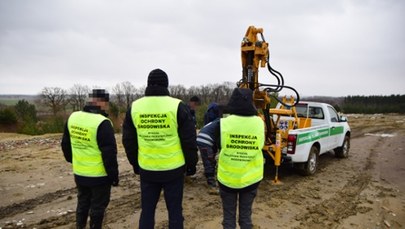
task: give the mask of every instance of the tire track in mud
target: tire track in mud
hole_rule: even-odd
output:
[[[125,195],[119,198],[112,201],[107,209],[103,224],[104,224],[104,227],[109,228],[109,227],[105,225],[112,224],[132,213],[136,209],[140,208],[140,197],[139,193],[132,193],[134,194]],[[26,227],[31,228],[39,228],[37,229],[46,228],[52,228],[60,226],[70,225],[74,228],[76,217],[75,212],[71,212],[61,216],[54,216],[43,219],[38,222],[30,224],[25,225]]]
[[[3,219],[7,217],[11,217],[18,214],[21,214],[34,209],[43,204],[49,204],[65,196],[74,195],[76,194],[76,187],[67,189],[58,190],[54,192],[45,194],[22,202],[3,207],[0,207],[0,219]],[[140,208],[140,195],[137,191],[130,194],[122,196],[116,199],[112,199],[107,210],[104,225],[113,223],[128,215],[128,213]],[[75,225],[75,220],[76,216],[75,211],[71,212],[65,212],[64,214],[56,216],[50,216],[46,218],[38,219],[40,221],[24,224],[24,227],[33,228],[52,228],[72,224],[70,225]],[[131,171],[120,176],[120,186],[125,189],[132,189],[136,181],[133,179]],[[16,225],[7,225],[7,228],[20,228]]]
[[[259,188],[258,196],[255,201],[253,214],[257,217],[261,207],[266,213],[260,213],[260,217],[268,217],[270,221],[280,225],[285,228],[336,228],[346,218],[358,212],[363,213],[368,212],[367,208],[361,205],[364,200],[360,199],[361,192],[366,189],[372,180],[372,173],[375,166],[375,158],[378,151],[382,149],[384,138],[374,144],[366,145],[361,145],[361,152],[364,156],[340,160],[334,160],[333,154],[321,156],[320,169],[314,177],[302,177],[292,168],[280,168],[280,178],[283,183],[280,187],[271,185],[271,181],[274,177],[274,167],[266,167],[266,175]],[[222,216],[222,207],[219,195],[210,192],[205,183],[205,178],[201,175],[194,182],[185,184],[183,204],[185,221],[185,228],[198,228],[205,223]],[[112,199],[107,210],[104,224],[105,228],[113,228],[118,223],[126,222],[129,216],[140,210],[140,199],[139,186],[131,171],[123,173],[120,177],[120,189],[124,189],[120,196]],[[0,207],[0,219],[19,214],[41,206],[62,200],[67,202],[66,195],[75,195],[76,187],[53,192],[15,204]],[[73,228],[75,223],[75,212],[69,212],[60,216],[43,216],[23,225],[27,228],[52,228],[56,227],[67,228]],[[295,206],[299,211],[290,210],[292,226],[283,222],[290,216],[282,218],[279,214],[286,213],[286,206],[293,210]],[[335,169],[352,169],[358,172],[342,175],[330,175],[331,172],[339,172]],[[361,142],[364,135],[363,129],[354,134],[353,130],[352,139]],[[167,228],[169,223],[165,220],[156,223],[156,228]],[[336,186],[334,178],[339,179],[341,185]],[[331,186],[336,188],[336,194],[330,192]],[[331,193],[322,199],[324,191]],[[379,132],[386,131],[379,128]],[[350,151],[353,155],[357,152]],[[360,165],[355,163],[362,161]],[[328,180],[334,180],[328,184]],[[16,227],[3,227],[7,228],[18,228]],[[256,228],[267,228],[261,226]]]
[[[29,199],[25,201],[19,203],[15,203],[8,206],[0,207],[0,219],[1,219],[31,210],[35,208],[39,205],[46,203],[49,203],[57,199],[74,193],[76,189],[77,188],[68,188],[70,189],[65,189],[56,191],[51,193],[47,193],[45,194],[32,199]]]
[[[371,210],[370,208],[359,206],[362,203],[360,194],[370,184],[372,177],[372,171],[374,168],[375,162],[374,160],[381,144],[381,139],[367,149],[366,150],[370,152],[366,159],[366,162],[363,168],[359,168],[358,175],[355,176],[346,183],[343,188],[336,192],[332,197],[312,206],[306,208],[307,212],[296,216],[296,220],[300,222],[300,226],[294,228],[335,228],[339,225],[341,220],[357,214],[358,212],[365,213]]]
[[[140,195],[138,190],[129,194],[121,196],[115,199],[111,199],[110,203],[107,209],[103,224],[107,228],[109,227],[105,225],[111,224],[118,221],[125,217],[129,214],[132,214],[135,210],[140,208]],[[42,219],[38,222],[30,224],[25,225],[30,228],[53,228],[59,226],[69,225],[73,228],[75,224],[76,216],[76,212],[69,212],[62,216],[54,216]],[[120,188],[132,190],[136,182],[131,171],[123,174],[120,177]],[[73,188],[73,191],[76,192],[76,188]]]

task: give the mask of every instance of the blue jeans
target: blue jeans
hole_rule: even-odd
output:
[[[203,145],[199,145],[198,143],[198,146],[201,156],[203,163],[204,169],[204,173],[206,177],[210,177],[208,176],[214,177],[214,176],[216,172],[216,163],[215,159],[216,151],[217,150],[216,147],[212,148],[211,146]]]
[[[168,210],[169,226],[170,229],[183,229],[183,223],[184,219],[182,213],[182,201],[183,197],[184,177],[183,176],[167,182],[154,182],[143,180],[141,177],[141,205],[142,209],[139,222],[139,229],[153,229],[155,222],[155,214],[156,206],[159,200],[160,194],[163,189],[167,210]]]
[[[227,192],[220,188],[220,195],[222,200],[223,210],[223,220],[222,224],[224,229],[236,229],[236,212],[238,203],[239,201],[239,218],[238,222],[241,229],[251,229],[253,226],[251,217],[252,213],[252,205],[257,193],[257,188],[252,190],[243,192]]]
[[[101,228],[105,212],[110,200],[111,186],[110,184],[94,186],[95,187],[90,187],[77,184],[78,194],[77,196],[78,198],[76,213],[76,228],[85,228],[88,216],[90,213],[90,228]]]

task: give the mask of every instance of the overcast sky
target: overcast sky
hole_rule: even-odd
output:
[[[189,0],[173,1],[163,0],[143,1],[123,0],[117,1],[109,0],[0,0],[0,94],[37,94],[45,87],[59,87],[68,89],[77,84],[110,89],[118,83],[129,81],[136,87],[146,86],[147,76],[152,69],[160,68],[168,73],[170,85],[182,84],[187,87],[226,82],[237,82],[241,77],[240,43],[249,25],[264,28],[264,35],[270,47],[270,65],[284,75],[285,84],[296,88],[302,96],[320,95],[329,96],[405,94],[405,0],[266,0],[254,1]],[[264,67],[259,74],[260,83],[276,83]],[[286,89],[284,94],[291,94]]]

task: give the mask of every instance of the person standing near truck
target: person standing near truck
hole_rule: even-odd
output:
[[[208,186],[213,188],[217,187],[217,183],[215,178],[216,166],[216,159],[215,159],[217,152],[217,148],[218,150],[217,144],[214,139],[217,139],[215,135],[216,125],[212,125],[215,121],[219,121],[219,117],[217,119],[209,123],[202,128],[199,132],[197,136],[197,144],[201,157],[203,164],[204,170],[204,174],[206,178]]]
[[[86,227],[88,215],[90,214],[90,228],[101,228],[105,212],[110,200],[111,186],[118,186],[119,180],[118,174],[117,149],[112,122],[107,118],[107,114],[109,99],[109,94],[102,89],[95,89],[89,96],[89,101],[82,111],[73,112],[66,123],[62,140],[61,145],[66,161],[72,163],[74,176],[78,192],[77,198],[78,198],[76,213],[76,228],[81,229]]]
[[[160,69],[155,69],[149,74],[144,97],[137,100],[132,103],[132,107],[127,111],[123,126],[123,133],[122,140],[129,162],[133,167],[135,174],[140,174],[141,190],[141,205],[142,209],[139,221],[139,229],[154,228],[156,206],[159,200],[160,194],[163,189],[166,206],[168,211],[169,225],[169,229],[182,229],[184,220],[182,212],[182,204],[184,180],[184,174],[193,176],[196,172],[196,164],[198,160],[196,141],[196,135],[195,126],[189,110],[186,105],[178,99],[169,96],[168,85],[168,77],[166,73]]]
[[[211,102],[208,106],[207,110],[204,115],[204,127],[200,129],[200,130],[197,136],[197,144],[202,160],[204,168],[204,174],[207,180],[208,185],[213,188],[217,187],[217,183],[215,178],[216,164],[216,157],[218,149],[217,143],[213,140],[218,138],[215,135],[215,125],[211,125],[214,121],[219,119],[222,115],[224,109],[224,105],[219,105],[215,102]]]
[[[190,111],[190,113],[192,117],[195,127],[197,127],[197,123],[196,112],[197,108],[201,105],[201,101],[199,97],[197,96],[192,96],[189,100],[187,105]]]
[[[218,119],[210,123],[210,128],[214,128],[213,140],[220,146],[220,151],[218,161],[217,177],[220,189],[220,193],[223,209],[223,219],[222,224],[225,229],[232,229],[236,228],[236,218],[237,206],[239,206],[239,227],[245,229],[249,229],[253,227],[251,216],[252,214],[252,205],[257,193],[258,186],[263,177],[263,171],[264,162],[262,150],[264,143],[264,138],[265,129],[263,120],[257,116],[257,111],[253,103],[252,90],[245,88],[236,88],[233,92],[226,108],[229,115],[225,118]]]

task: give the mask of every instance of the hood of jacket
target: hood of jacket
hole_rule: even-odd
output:
[[[257,115],[257,110],[253,103],[253,91],[247,88],[235,88],[228,103],[226,108],[228,113],[238,115],[244,116],[248,116]]]

